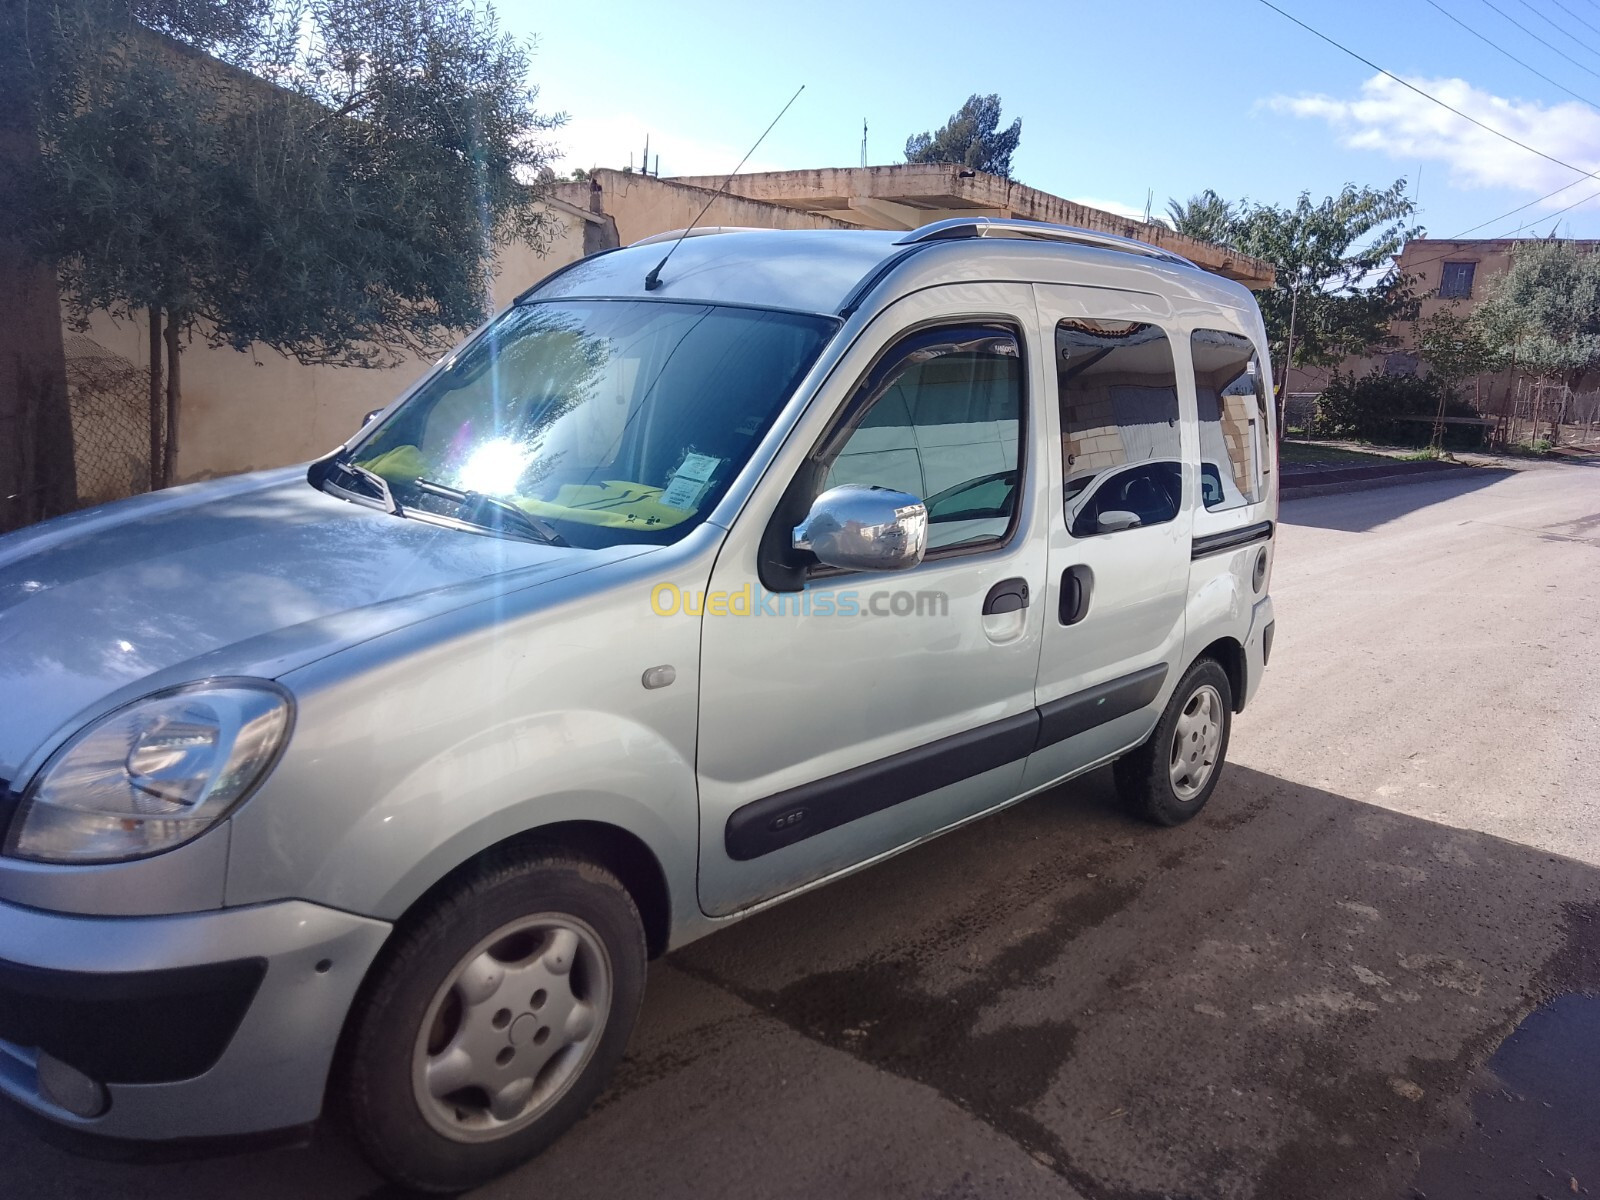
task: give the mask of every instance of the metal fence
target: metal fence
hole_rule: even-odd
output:
[[[1600,431],[1600,390],[1574,392],[1568,385],[1543,381],[1522,379],[1502,397],[1498,412],[1484,414],[1498,417],[1497,441],[1510,445],[1549,442],[1552,446],[1592,443]]]
[[[1478,380],[1455,391],[1451,403],[1463,405],[1476,416],[1444,415],[1444,425],[1479,425],[1491,446],[1510,447],[1545,442],[1551,445],[1600,445],[1600,389],[1576,392],[1567,385],[1523,377],[1502,390]],[[1289,393],[1283,400],[1283,425],[1286,434],[1315,437],[1321,393]],[[1426,418],[1402,418],[1426,426]]]
[[[147,372],[80,333],[66,335],[66,376],[73,429],[78,498],[83,507],[150,491],[150,421]]]

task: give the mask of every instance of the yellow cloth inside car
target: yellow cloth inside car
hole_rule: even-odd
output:
[[[560,487],[553,501],[508,496],[516,505],[532,515],[613,527],[663,528],[680,523],[692,515],[694,511],[670,507],[659,501],[663,489],[626,481],[605,481],[594,484],[567,484]],[[411,445],[401,445],[360,464],[391,481],[412,482],[424,476],[430,469],[419,449]]]
[[[419,449],[412,445],[402,445],[370,459],[362,461],[360,465],[391,481],[412,482],[424,475],[428,469],[427,465]]]
[[[615,527],[638,527],[659,528],[674,525],[688,518],[695,511],[670,507],[658,501],[663,489],[625,481],[606,481],[596,484],[577,484],[561,485],[553,502],[521,497],[513,501],[517,506],[534,515]]]

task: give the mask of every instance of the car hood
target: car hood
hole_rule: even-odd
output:
[[[64,517],[0,539],[0,780],[11,779],[48,737],[70,722],[162,686],[218,675],[276,676],[346,646],[503,590],[525,587],[631,553],[560,548],[456,530],[397,517],[320,493],[307,483],[303,467],[184,487]]]

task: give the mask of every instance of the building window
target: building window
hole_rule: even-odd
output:
[[[1158,326],[1141,323],[1076,319],[1060,321],[1056,331],[1056,367],[1061,415],[1067,524],[1072,536],[1081,537],[1170,522],[1180,510],[1182,474],[1176,370],[1168,338]]]
[[[1475,271],[1476,262],[1445,262],[1442,267],[1441,280],[1438,293],[1439,298],[1470,298]]]

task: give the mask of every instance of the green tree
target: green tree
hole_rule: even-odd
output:
[[[943,127],[932,133],[921,133],[908,138],[904,149],[907,163],[956,163],[1005,178],[1011,178],[1011,160],[1020,142],[1022,119],[1015,119],[1004,131],[1000,127],[1002,102],[999,96],[973,94]]]
[[[1482,325],[1475,317],[1462,315],[1455,303],[1417,321],[1415,327],[1415,343],[1418,355],[1428,365],[1430,377],[1438,384],[1440,391],[1432,439],[1434,447],[1441,447],[1444,439],[1446,408],[1462,383],[1483,372],[1497,370],[1503,365],[1503,354],[1484,335]]]
[[[160,479],[170,480],[178,428],[180,351],[189,338],[242,349],[259,343],[306,363],[379,366],[407,353],[434,353],[484,317],[496,243],[510,238],[540,246],[548,235],[545,133],[561,121],[535,110],[536,90],[527,83],[528,48],[499,31],[492,11],[463,0],[164,0],[20,0],[29,11],[24,46],[4,64],[28,72],[38,155],[25,180],[15,238],[58,269],[73,314],[149,315],[151,333],[152,445],[166,426]],[[164,413],[160,401],[162,350],[166,360]]]
[[[1303,192],[1293,206],[1242,205],[1230,244],[1235,250],[1271,261],[1277,272],[1273,288],[1256,293],[1283,388],[1291,365],[1326,366],[1376,346],[1393,344],[1392,323],[1414,318],[1417,303],[1393,259],[1405,242],[1421,232],[1406,222],[1416,211],[1401,179],[1384,190],[1348,185],[1338,194],[1315,203]]]
[[[1226,200],[1210,188],[1181,202],[1175,198],[1170,199],[1167,207],[1170,223],[1176,232],[1214,245],[1229,246],[1235,236],[1238,213],[1235,204]]]
[[[1600,258],[1570,241],[1530,241],[1517,246],[1508,270],[1488,281],[1485,296],[1474,312],[1473,320],[1486,342],[1507,360],[1546,379],[1576,387],[1586,373],[1600,369]]]
[[[1501,348],[1486,337],[1483,323],[1475,314],[1462,316],[1457,305],[1452,305],[1416,322],[1415,343],[1418,355],[1428,366],[1431,375],[1453,392],[1465,381],[1485,372],[1498,370],[1505,365],[1505,356]]]

